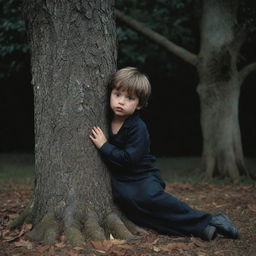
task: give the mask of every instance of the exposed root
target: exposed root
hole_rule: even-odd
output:
[[[29,204],[21,214],[13,221],[9,224],[9,228],[12,229],[14,229],[20,227],[23,223],[28,221],[29,219],[30,221],[30,216],[33,208],[33,204],[31,204],[33,203]]]
[[[97,240],[101,241],[106,240],[106,235],[105,237],[104,231],[100,226],[98,222],[98,219],[95,213],[94,212],[90,212],[88,215],[88,217],[84,223],[85,232],[87,237],[92,240]]]
[[[132,234],[137,235],[146,235],[149,233],[146,230],[138,226],[124,216],[121,217],[121,218],[125,225],[132,233]]]
[[[84,238],[80,230],[80,225],[74,221],[73,222],[66,224],[64,229],[64,233],[66,236],[68,240],[73,246],[77,246],[82,244],[84,242]]]
[[[40,223],[35,226],[32,231],[28,233],[28,237],[32,239],[33,240],[41,241],[46,244],[51,244],[55,243],[56,240],[58,235],[59,235],[59,228],[57,223],[53,215],[51,214],[46,214]]]
[[[139,235],[144,235],[148,233],[144,229],[139,227],[122,215],[117,208],[114,208],[112,213],[111,213],[104,219],[103,223],[99,221],[97,214],[92,211],[86,212],[86,218],[84,222],[78,220],[71,215],[68,215],[63,218],[57,219],[55,212],[49,212],[45,214],[41,221],[35,225],[31,231],[26,234],[28,238],[48,244],[52,244],[55,243],[62,230],[67,238],[68,242],[75,246],[81,245],[84,242],[85,238],[89,240],[101,241],[109,239],[111,233],[117,239],[129,240],[135,238]],[[12,228],[16,228],[20,226],[25,222],[33,223],[33,204],[31,203],[20,215],[20,216],[11,223],[9,227]]]
[[[110,213],[106,218],[105,222],[106,226],[114,237],[120,239],[128,240],[134,238],[133,234],[129,231],[125,225],[121,220],[119,216],[114,213]]]

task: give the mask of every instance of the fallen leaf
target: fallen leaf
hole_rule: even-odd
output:
[[[78,254],[71,251],[68,251],[68,255],[71,256],[83,256],[80,254]],[[55,256],[55,255],[54,254],[54,256]]]
[[[99,250],[103,250],[104,246],[102,242],[98,241],[91,241],[92,246],[93,244],[94,249]]]
[[[256,206],[251,204],[248,204],[248,207],[251,211],[256,212]]]
[[[97,252],[104,254],[106,253],[106,251],[100,250],[94,250]]]
[[[164,245],[160,246],[159,248],[164,251],[169,251],[174,249],[189,250],[193,248],[193,246],[194,248],[193,243],[186,243],[179,242],[175,243],[171,243]]]
[[[83,250],[84,248],[76,246],[77,247],[72,248],[75,250],[80,251],[78,250]]]
[[[126,243],[126,240],[123,240],[115,239],[110,242],[114,245],[120,245]]]
[[[58,243],[57,243],[54,245],[58,248],[62,248],[65,247],[65,244],[62,242]]]
[[[203,252],[197,252],[196,255],[199,256],[207,256],[207,254]]]
[[[21,230],[17,237],[20,237],[28,231],[31,230],[32,226],[32,224],[28,224],[24,223],[21,228]]]
[[[152,244],[154,245],[158,243],[157,242],[161,239],[159,238],[158,238],[154,240]]]
[[[154,246],[153,249],[154,252],[160,252],[162,250],[158,247]]]
[[[131,249],[134,247],[132,245],[124,244],[123,245],[119,245],[118,248],[125,249]]]
[[[21,239],[22,240],[18,240],[20,241],[14,243],[15,246],[18,247],[25,247],[30,250],[34,247],[33,246],[31,242],[30,241]]]
[[[192,243],[193,243],[198,247],[207,247],[207,243],[202,241],[200,238],[191,237],[190,239]]]
[[[36,249],[41,253],[45,252],[48,248],[49,250],[49,246],[47,245],[43,245],[45,246],[37,246]]]
[[[18,217],[20,215],[16,213],[12,213],[14,214],[8,214],[8,216],[10,219],[14,219]]]

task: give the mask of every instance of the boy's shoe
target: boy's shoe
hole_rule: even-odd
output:
[[[215,238],[217,234],[216,232],[216,228],[213,226],[209,225],[208,224],[204,230],[203,230],[201,238],[206,241],[210,241],[214,239]]]
[[[209,224],[210,225],[214,226],[219,234],[221,234],[226,237],[234,239],[238,239],[239,237],[238,229],[237,228],[235,224],[224,214],[219,214],[213,216]]]

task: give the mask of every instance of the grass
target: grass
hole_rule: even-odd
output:
[[[173,182],[184,183],[189,182],[194,184],[200,182],[202,179],[202,175],[199,171],[200,161],[200,157],[177,157],[173,158],[167,157],[157,158],[156,166],[160,169],[163,179],[167,182]],[[30,153],[0,153],[0,184],[4,184],[6,181],[10,181],[18,183],[24,183],[31,182],[34,177],[34,155]],[[256,174],[256,158],[246,158],[246,165],[250,171]],[[214,179],[213,183],[229,183],[230,179]],[[245,177],[241,177],[241,182],[250,183],[254,182]]]
[[[34,156],[33,154],[25,153],[1,153],[0,156],[0,184],[4,184],[7,181],[11,181],[17,183],[25,183],[30,182],[33,180],[34,174]]]

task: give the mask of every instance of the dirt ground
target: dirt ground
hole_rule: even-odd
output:
[[[32,192],[31,185],[26,184],[6,183],[0,190],[0,256],[36,256],[40,255],[45,256],[80,256],[84,255],[95,256],[105,255],[116,256],[147,256],[151,255],[194,256],[256,256],[256,184],[228,184],[230,185],[201,183],[195,184],[185,184],[171,183],[167,185],[167,191],[173,194],[193,207],[197,209],[207,211],[214,214],[221,213],[226,213],[238,226],[241,236],[240,240],[232,240],[219,236],[214,240],[210,242],[205,242],[198,238],[190,237],[184,238],[163,236],[151,231],[146,235],[130,241],[125,241],[113,239],[104,242],[86,241],[80,246],[73,247],[65,242],[65,237],[61,236],[59,241],[50,246],[29,241],[26,237],[26,232],[31,229],[31,225],[24,224],[20,229],[10,231],[7,227],[8,223],[16,217],[25,207]]]

